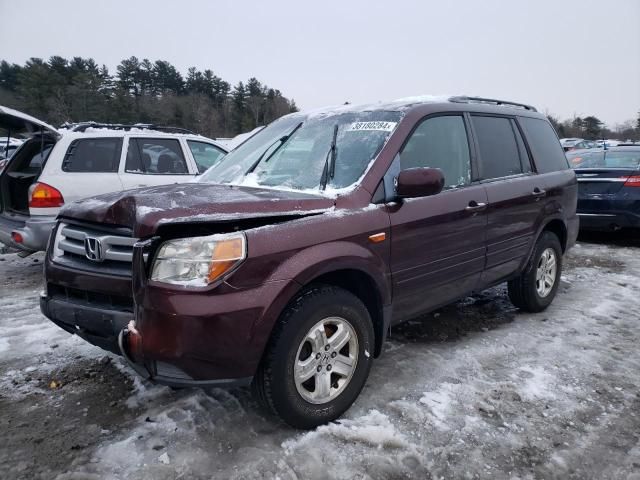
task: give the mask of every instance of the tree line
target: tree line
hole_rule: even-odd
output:
[[[133,56],[124,60],[117,66],[115,74],[111,74],[105,65],[100,66],[91,58],[74,57],[70,60],[59,56],[53,56],[46,60],[32,57],[22,65],[0,61],[0,104],[23,111],[54,125],[84,121],[111,123],[147,123],[183,127],[209,137],[230,137],[267,123],[283,115],[297,110],[294,100],[286,98],[280,91],[263,84],[254,77],[233,86],[209,69],[201,71],[194,67],[189,68],[185,77],[169,62],[162,60],[151,61]]]
[[[603,122],[595,116],[591,115],[583,117],[577,116],[571,119],[562,120],[548,113],[547,117],[557,131],[560,138],[582,138],[591,140],[606,139],[629,140],[636,141],[640,141],[640,110],[636,120],[628,120],[622,123],[615,125],[613,129],[607,128]]]

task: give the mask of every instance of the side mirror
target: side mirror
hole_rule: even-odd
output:
[[[396,193],[398,197],[405,198],[410,198],[423,197],[435,195],[441,192],[444,186],[444,177],[440,169],[423,167],[402,170],[396,178]]]

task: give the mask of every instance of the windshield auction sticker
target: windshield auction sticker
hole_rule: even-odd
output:
[[[356,122],[351,124],[347,130],[348,131],[383,131],[390,132],[394,130],[398,122],[374,121],[369,122]]]

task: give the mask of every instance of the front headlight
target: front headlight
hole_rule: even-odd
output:
[[[178,239],[164,242],[159,249],[153,264],[151,280],[172,284],[188,286],[206,286],[227,275],[239,265],[246,257],[246,240],[244,234],[240,233],[218,234],[209,236]]]

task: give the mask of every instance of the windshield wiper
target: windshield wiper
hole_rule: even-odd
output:
[[[279,138],[270,144],[261,154],[257,159],[245,173],[247,175],[253,172],[261,162],[265,156],[275,144],[280,143],[277,148],[275,148],[265,160],[265,163],[281,148],[292,135],[302,126],[303,122],[300,122],[290,133]]]
[[[335,174],[335,165],[337,154],[337,137],[339,125],[335,124],[334,126],[332,140],[329,150],[325,158],[325,164],[321,181],[321,186],[322,190],[325,190],[328,183],[329,179],[333,179]]]

